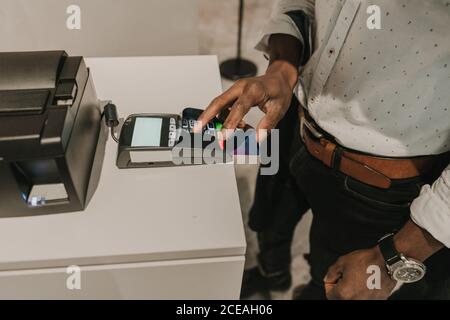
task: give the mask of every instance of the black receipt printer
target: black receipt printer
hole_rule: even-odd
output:
[[[14,217],[80,211],[85,209],[97,186],[103,161],[107,134],[106,126],[102,122],[102,113],[100,103],[97,98],[90,73],[82,57],[70,57],[63,51],[49,51],[47,52],[26,52],[0,53],[0,217]]]

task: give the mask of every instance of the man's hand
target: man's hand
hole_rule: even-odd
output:
[[[370,249],[355,251],[339,258],[335,264],[329,268],[328,272],[324,280],[325,288],[328,299],[387,299],[395,288],[396,282],[388,275],[384,259],[377,245],[376,247]],[[436,252],[443,248],[443,244],[438,241],[434,238],[425,230],[416,225],[411,219],[405,225],[394,237],[395,246],[398,252],[402,253],[406,256],[423,262]],[[370,290],[367,285],[367,280],[370,275],[367,272],[367,268],[372,265],[379,266],[381,271],[381,290],[375,289]]]
[[[221,95],[213,100],[198,120],[202,123],[207,123],[218,114],[230,108],[230,112],[224,123],[224,128],[232,130],[236,129],[239,125],[244,117],[252,107],[257,106],[266,114],[258,125],[257,130],[262,129],[268,130],[273,129],[285,114],[289,107],[293,93],[293,89],[297,80],[297,72],[295,68],[285,62],[280,61],[272,64],[265,75],[258,77],[243,79],[236,82],[231,88]]]
[[[221,95],[214,99],[199,118],[198,120],[203,126],[219,114],[228,114],[224,123],[224,129],[234,130],[242,125],[242,120],[252,107],[258,106],[265,114],[265,115],[258,125],[257,129],[258,139],[262,140],[258,133],[275,128],[278,123],[288,110],[293,94],[293,90],[298,80],[298,68],[300,63],[301,51],[301,44],[299,40],[289,35],[275,34],[270,37],[269,45],[270,49],[270,63],[265,75],[258,77],[243,79],[238,81],[229,89]],[[200,132],[200,127],[195,129]]]
[[[330,267],[324,281],[327,298],[331,300],[341,299],[346,300],[367,300],[371,299],[380,300],[384,300],[388,298],[396,285],[396,282],[388,275],[382,255],[378,247],[364,250],[358,250],[344,256],[340,257],[334,265]],[[379,267],[381,272],[380,289],[368,289],[367,280],[371,274],[367,273],[368,267],[373,265]]]

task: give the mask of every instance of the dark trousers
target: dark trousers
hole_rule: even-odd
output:
[[[410,218],[410,204],[418,195],[423,184],[430,183],[437,177],[438,173],[425,177],[393,181],[392,188],[385,190],[370,186],[355,180],[334,169],[327,167],[310,155],[300,140],[297,108],[298,102],[294,100],[288,112],[278,127],[280,131],[280,171],[274,176],[258,176],[254,204],[250,213],[249,226],[257,232],[260,249],[259,260],[260,266],[268,274],[290,271],[291,255],[291,246],[295,229],[303,214],[311,207],[313,214],[313,220],[310,232],[310,250],[309,259],[312,279],[300,298],[309,299],[325,299],[323,279],[328,269],[341,256],[356,250],[373,247],[383,235],[401,228]],[[390,298],[395,299],[450,299],[450,250],[443,249],[427,260],[427,274],[422,280],[414,284],[405,285]]]

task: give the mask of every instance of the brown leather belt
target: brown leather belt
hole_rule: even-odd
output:
[[[326,139],[314,125],[302,117],[301,122],[301,134],[306,147],[312,156],[323,162],[326,166],[337,169],[344,174],[366,184],[384,189],[391,188],[392,180],[413,178],[429,172],[436,160],[437,156],[429,156],[413,158],[386,158],[362,154],[347,150]]]

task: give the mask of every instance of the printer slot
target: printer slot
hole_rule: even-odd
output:
[[[26,202],[29,207],[39,207],[65,203],[69,201],[67,191],[61,179],[55,160],[36,160],[17,162],[11,163],[11,167],[14,173],[22,199]]]
[[[40,114],[43,112],[48,100],[49,94],[49,90],[18,90],[0,91],[0,115],[12,115],[35,114]]]

